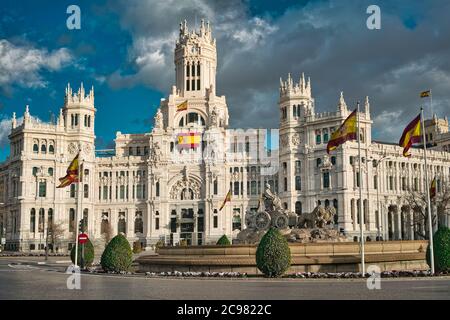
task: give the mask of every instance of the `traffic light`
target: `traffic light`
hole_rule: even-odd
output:
[[[85,227],[84,218],[80,220],[79,223],[79,231],[80,233],[84,233],[85,229]]]

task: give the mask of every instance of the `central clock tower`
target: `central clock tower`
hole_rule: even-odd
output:
[[[192,97],[206,96],[206,89],[212,89],[212,94],[215,94],[216,80],[217,57],[216,48],[216,41],[212,36],[210,24],[206,23],[202,19],[199,32],[194,31],[196,30],[189,31],[186,20],[180,24],[180,33],[176,45],[174,58],[176,73],[176,88],[180,90],[180,95],[187,98]]]

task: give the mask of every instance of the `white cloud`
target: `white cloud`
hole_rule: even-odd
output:
[[[5,119],[0,120],[0,148],[2,148],[6,146],[9,143],[8,136],[10,134],[11,130],[11,118],[7,119],[8,118],[3,118]]]
[[[50,52],[46,49],[37,49],[30,46],[17,46],[3,38],[0,42],[0,86],[9,86],[16,84],[23,87],[32,88],[46,87],[46,82],[39,73],[44,70],[53,71],[58,71],[73,59],[69,49],[63,48]]]

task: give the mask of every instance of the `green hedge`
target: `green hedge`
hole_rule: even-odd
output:
[[[231,245],[231,243],[227,237],[228,236],[224,235],[220,238],[219,238],[216,244],[217,245]]]
[[[102,255],[101,260],[101,265],[104,271],[110,271],[119,272],[122,271],[128,271],[131,266],[132,262],[132,251],[129,243],[127,239],[123,235],[119,234],[112,239],[111,240],[106,247]]]
[[[265,275],[269,277],[277,277],[282,275],[289,269],[291,262],[291,258],[290,249],[287,241],[278,230],[274,228],[270,228],[260,241],[256,253],[256,263],[259,270]]]
[[[433,237],[433,245],[434,255],[435,271],[450,271],[450,229],[444,226],[440,226],[436,232]],[[430,257],[430,249],[428,245],[427,252],[427,263],[431,266]]]
[[[84,245],[84,266],[87,267],[92,265],[94,258],[94,247],[89,238],[88,240]],[[78,246],[78,254],[77,258],[78,262],[77,265],[81,266],[82,247],[79,243]],[[70,254],[72,263],[76,262],[75,261],[75,246],[73,246]]]

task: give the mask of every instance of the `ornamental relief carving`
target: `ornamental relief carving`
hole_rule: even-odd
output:
[[[189,200],[200,199],[201,195],[201,187],[198,181],[191,179],[186,180],[180,180],[175,183],[172,187],[170,193],[170,199]]]
[[[289,145],[289,136],[287,134],[283,134],[285,135],[280,136],[280,145],[283,147],[288,147]]]
[[[300,135],[299,133],[295,133],[292,137],[292,143],[294,146],[298,146],[299,145],[301,141],[300,139]]]

